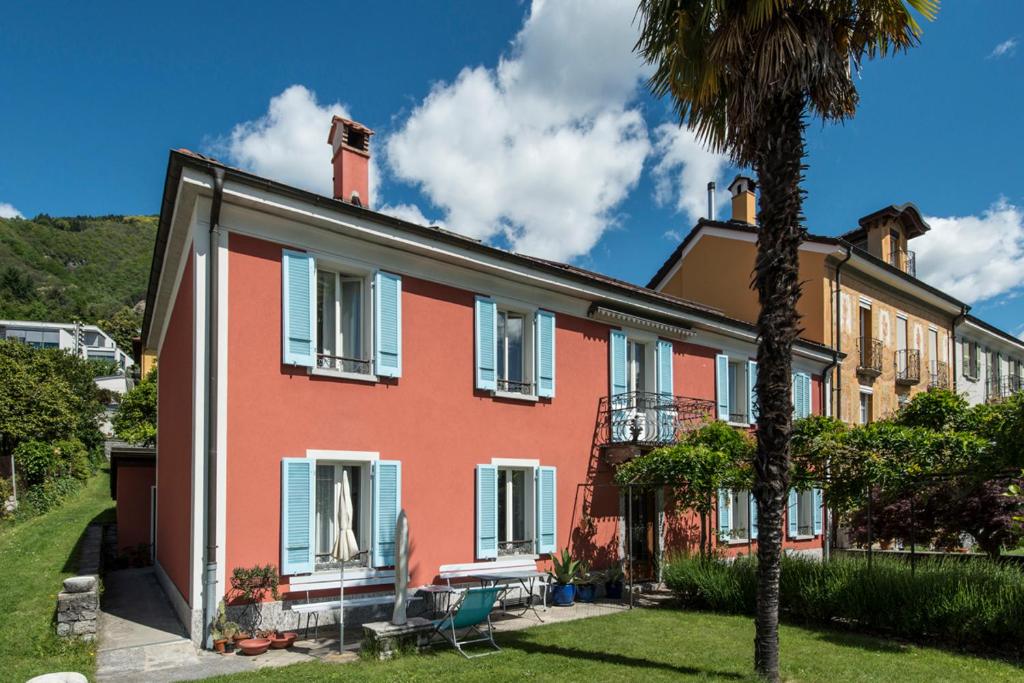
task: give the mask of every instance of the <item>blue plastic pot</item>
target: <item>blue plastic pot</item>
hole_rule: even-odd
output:
[[[556,606],[569,606],[573,605],[576,591],[576,587],[571,584],[555,584],[551,590],[551,596],[552,604]]]
[[[595,601],[596,595],[596,587],[592,584],[586,584],[577,586],[576,597],[580,602],[591,603]]]

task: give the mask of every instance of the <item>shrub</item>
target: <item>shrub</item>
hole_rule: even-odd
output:
[[[31,488],[59,475],[62,469],[60,455],[51,444],[39,441],[30,440],[21,443],[15,448],[14,453],[15,466],[17,475],[24,486]]]
[[[852,628],[883,632],[909,639],[935,639],[962,647],[998,648],[1020,656],[1024,651],[1024,572],[1016,566],[983,560],[921,559],[913,573],[906,559],[875,556],[871,568],[864,557],[848,557],[839,555],[826,564],[810,558],[783,557],[780,593],[782,611],[788,619],[823,624],[842,623]],[[669,562],[665,569],[665,582],[686,606],[717,611],[753,614],[756,604],[756,559],[739,559],[732,563],[681,556]]]
[[[22,497],[19,493],[19,505],[16,513],[18,518],[27,518],[39,515],[57,507],[68,497],[78,491],[81,485],[80,481],[72,477],[55,477],[28,489]]]
[[[84,481],[94,473],[94,466],[90,454],[83,443],[77,439],[73,438],[58,441],[53,444],[61,464],[67,475],[79,480]]]

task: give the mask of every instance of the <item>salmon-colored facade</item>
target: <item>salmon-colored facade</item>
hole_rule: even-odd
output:
[[[155,484],[155,472],[153,461],[122,463],[118,466],[116,489],[117,511],[117,546],[119,553],[132,554],[143,548],[148,548],[151,543],[151,489]]]
[[[606,411],[613,384],[615,336],[631,339],[648,354],[646,372],[659,393],[706,407],[706,419],[721,415],[722,363],[729,359],[746,373],[757,348],[752,326],[674,298],[567,267],[553,267],[336,202],[319,219],[308,212],[287,217],[251,208],[244,175],[231,176],[232,195],[225,195],[219,238],[209,250],[199,239],[210,204],[200,185],[210,161],[171,158],[196,179],[177,194],[175,217],[166,217],[164,243],[181,251],[162,255],[166,272],[181,262],[180,284],[171,298],[151,289],[153,320],[147,321],[148,346],[157,346],[161,374],[159,396],[157,566],[173,587],[171,598],[195,639],[202,634],[205,585],[212,585],[216,602],[228,595],[227,580],[236,568],[270,564],[280,567],[283,602],[272,604],[274,624],[295,626],[294,603],[337,595],[338,571],[318,559],[290,572],[285,567],[296,527],[311,538],[327,523],[311,501],[308,527],[291,525],[284,472],[288,462],[313,463],[307,471],[319,478],[319,467],[400,463],[400,478],[394,482],[410,526],[410,588],[439,582],[442,565],[478,563],[513,556],[547,569],[551,550],[541,550],[542,518],[553,523],[552,550],[566,547],[596,568],[632,565],[637,579],[656,580],[664,557],[697,547],[697,523],[690,511],[676,509],[665,491],[632,498],[615,484]],[[318,350],[310,367],[289,360],[295,284],[284,264],[289,260],[353,264],[374,286],[365,300],[375,317],[363,373],[324,371],[319,361],[335,357]],[[480,388],[480,296],[529,311],[546,312],[554,320],[548,371],[536,370],[534,391],[520,395]],[[553,511],[542,509],[541,480],[526,485],[527,536],[490,555],[481,554],[480,467],[554,472]],[[391,310],[400,341],[397,376],[388,377],[375,353],[387,332],[378,316],[379,271],[400,282]],[[833,357],[826,348],[801,342],[793,364],[808,377],[808,412],[822,413],[821,373]],[[346,592],[379,594],[393,590],[394,571],[373,554],[346,584]],[[820,553],[821,533],[786,536],[787,549]],[[373,499],[374,533],[360,538],[361,549],[375,550],[378,495],[364,486],[360,500]],[[205,362],[218,370],[214,411],[204,398]],[[216,519],[216,556],[205,555],[202,535],[207,515]],[[541,363],[541,330],[539,321],[527,338],[527,357]],[[217,287],[211,291],[197,262],[208,264],[211,250],[218,260]],[[733,556],[757,545],[723,542],[722,553]],[[211,421],[216,448],[206,449],[204,424]],[[539,390],[543,373],[549,371],[552,396]],[[193,490],[208,472],[214,472],[207,491]],[[216,362],[202,359],[208,334]],[[216,585],[202,577],[215,559]],[[322,228],[328,216],[341,227]],[[402,246],[387,245],[397,233]],[[165,287],[171,272],[157,276]]]

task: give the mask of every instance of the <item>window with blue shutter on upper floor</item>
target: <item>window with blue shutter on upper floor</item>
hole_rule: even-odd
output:
[[[555,315],[551,312],[522,305],[497,301],[489,297],[478,296],[474,305],[475,387],[499,397],[535,400],[540,397],[551,398],[555,396]]]
[[[716,398],[718,419],[740,426],[747,426],[756,420],[756,388],[757,366],[756,362],[743,357],[726,354],[717,354],[715,368],[716,378]]]
[[[335,259],[284,249],[282,257],[283,300],[282,304],[284,363],[306,367],[316,374],[368,380],[401,376],[401,277],[384,271],[373,271]]]

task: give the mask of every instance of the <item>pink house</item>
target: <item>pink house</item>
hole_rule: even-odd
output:
[[[156,488],[156,572],[183,622],[198,642],[236,567],[270,563],[280,568],[282,600],[263,607],[277,625],[296,625],[295,605],[337,594],[338,568],[330,559],[340,478],[346,470],[352,481],[357,541],[365,553],[345,571],[350,595],[385,596],[393,590],[394,522],[400,508],[407,510],[411,531],[410,587],[436,583],[441,565],[492,562],[512,557],[546,568],[549,553],[567,546],[599,568],[631,558],[635,579],[656,580],[662,555],[690,544],[692,521],[686,513],[667,509],[661,493],[627,495],[613,484],[614,463],[644,448],[671,442],[689,421],[720,418],[744,427],[751,422],[755,335],[751,326],[712,309],[564,264],[513,254],[438,228],[418,225],[369,210],[367,174],[371,131],[351,121],[335,119],[329,141],[334,150],[335,198],[323,197],[225,166],[215,160],[180,149],[170,155],[147,302],[143,343],[157,352],[160,371]],[[822,413],[821,375],[835,357],[829,348],[800,341],[793,355],[796,412]],[[793,496],[787,547],[808,552],[821,551],[822,510],[815,491]],[[746,492],[722,492],[718,523],[727,552],[747,552],[752,517]]]

